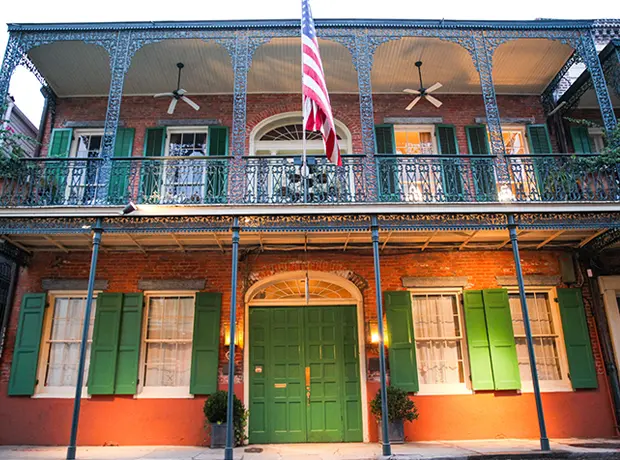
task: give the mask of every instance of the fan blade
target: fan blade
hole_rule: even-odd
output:
[[[406,108],[406,110],[409,111],[416,105],[421,98],[421,96],[417,96]]]
[[[167,97],[173,97],[174,95],[173,93],[169,92],[167,93],[159,93],[154,95],[154,98]]]
[[[184,96],[183,96],[180,98],[197,111],[200,109],[200,106],[195,103],[188,98]]]
[[[432,92],[442,87],[443,85],[440,83],[438,82],[436,83],[430,87],[425,91],[427,94]]]
[[[187,91],[183,89],[179,89],[175,92],[180,96],[182,96],[187,93]]]
[[[420,94],[420,92],[419,90],[409,89],[404,89],[403,92],[411,94]]]
[[[174,98],[172,99],[167,112],[169,114],[173,114],[178,101],[178,99]]]
[[[432,96],[428,95],[425,95],[425,98],[430,102],[437,108],[439,108],[442,104],[442,102]]]

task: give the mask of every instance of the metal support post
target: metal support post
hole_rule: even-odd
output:
[[[230,343],[228,375],[228,387],[227,416],[226,421],[227,425],[226,430],[225,460],[233,460],[233,451],[235,442],[234,437],[234,422],[233,418],[234,410],[234,385],[235,353],[236,309],[237,278],[238,270],[239,225],[239,218],[235,217],[233,222],[232,233],[232,266],[231,289],[230,326]]]
[[[388,423],[387,388],[386,387],[386,371],[384,341],[383,309],[380,268],[379,249],[379,229],[377,215],[371,215],[371,227],[374,265],[376,301],[379,341],[380,382],[382,410],[381,424],[382,436],[382,451],[384,456],[391,456],[391,448],[389,440]]]
[[[99,248],[103,231],[99,217],[93,229],[93,244],[86,303],[80,347],[79,361],[77,378],[70,438],[66,459],[69,460],[74,460],[76,453],[76,444],[82,392],[86,354],[86,345],[87,345],[93,297]]]
[[[508,214],[508,226],[515,264],[521,306],[531,372],[539,426],[541,450],[546,451],[550,450],[549,440],[547,435],[538,376],[536,365],[534,347],[528,311],[522,270],[518,246],[516,227],[513,214]]]

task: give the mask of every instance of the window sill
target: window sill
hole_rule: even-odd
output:
[[[416,396],[438,396],[461,395],[470,395],[474,392],[464,386],[458,385],[420,385],[420,390],[416,393]]]
[[[567,392],[573,392],[574,390],[569,382],[557,382],[545,384],[547,382],[540,382],[540,389],[541,393]],[[521,393],[534,393],[532,382],[526,382],[522,384]]]
[[[189,393],[189,387],[175,387],[171,388],[161,387],[154,387],[152,388],[142,388],[139,393],[134,396],[134,399],[193,399],[194,395]]]
[[[75,399],[75,389],[72,388],[67,391],[63,389],[61,390],[44,390],[40,392],[36,392],[31,398],[36,399]],[[83,389],[81,397],[83,399],[90,399],[91,395],[87,391]]]

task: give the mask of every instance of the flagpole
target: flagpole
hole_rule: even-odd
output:
[[[303,189],[304,203],[307,203],[308,188],[306,147],[305,110],[303,87],[303,78],[304,74],[303,69],[303,32],[301,29],[303,29],[303,0],[302,1],[302,12],[300,25],[300,52],[301,64],[300,68],[301,74],[301,89],[302,111],[302,164],[301,175],[303,183]]]

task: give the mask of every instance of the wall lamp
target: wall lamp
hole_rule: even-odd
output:
[[[379,333],[378,322],[375,320],[368,322],[368,329],[369,343],[374,344],[379,344],[380,340]],[[388,339],[386,323],[384,323],[384,329],[383,334],[384,340],[384,344],[387,345]]]
[[[243,328],[237,325],[235,333],[235,345],[243,349]],[[224,342],[225,346],[230,347],[230,323],[224,323]]]

